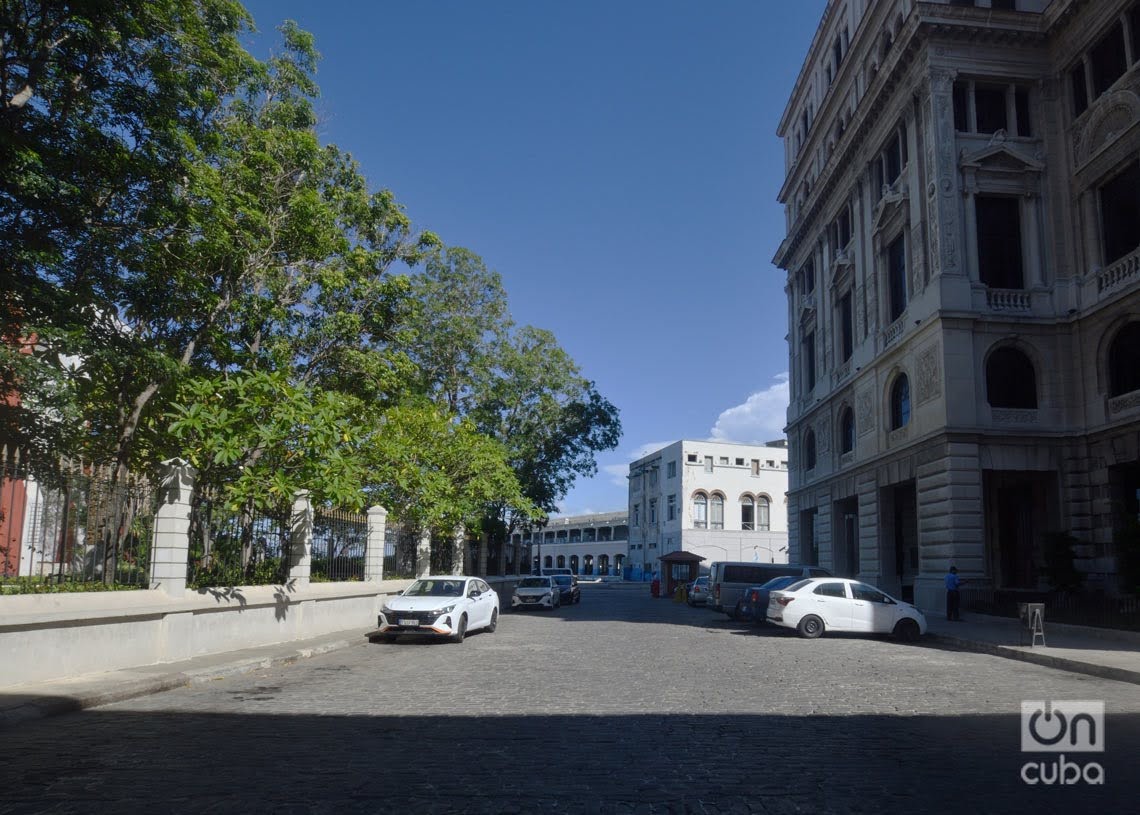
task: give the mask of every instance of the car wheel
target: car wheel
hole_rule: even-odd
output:
[[[486,627],[486,631],[489,633],[494,633],[497,628],[498,613],[498,609],[494,609],[489,623]]]
[[[801,637],[810,639],[820,637],[824,630],[824,625],[822,619],[815,615],[807,615],[800,620],[797,628],[797,632]]]
[[[915,620],[908,618],[900,619],[896,625],[893,632],[894,636],[898,639],[905,642],[912,642],[918,639],[920,635],[920,628],[918,624]]]
[[[455,643],[462,643],[465,637],[467,626],[467,617],[465,613],[460,618],[457,629],[450,639]]]

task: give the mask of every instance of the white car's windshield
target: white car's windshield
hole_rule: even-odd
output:
[[[543,577],[530,577],[519,580],[518,587],[523,588],[549,588],[551,579]]]
[[[418,580],[403,592],[404,596],[420,596],[457,597],[462,596],[464,581],[458,580]]]

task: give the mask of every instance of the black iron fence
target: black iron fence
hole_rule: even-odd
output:
[[[0,447],[0,584],[5,592],[25,592],[143,588],[148,587],[155,507],[153,487],[148,478],[130,474],[118,475],[113,467],[74,461],[55,462],[51,467],[35,466],[21,458],[20,452]]]
[[[191,514],[187,584],[192,588],[244,585],[270,585],[284,582],[287,577],[288,552],[292,507],[287,507],[266,511],[231,506],[209,490],[195,491]]]
[[[1045,603],[1045,621],[1079,625],[1140,631],[1140,597],[1112,596],[1097,592],[1057,592],[1003,589],[964,586],[961,590],[962,609],[975,612],[1010,617],[1018,617],[1018,603]]]
[[[323,509],[314,512],[312,537],[310,579],[314,581],[344,581],[364,579],[368,529],[368,516],[343,510]]]

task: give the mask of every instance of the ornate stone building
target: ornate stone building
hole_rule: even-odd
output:
[[[1044,543],[1052,533],[1069,532],[1078,540],[1076,562],[1090,584],[1117,589],[1114,531],[1140,510],[1140,3],[1136,0],[830,0],[779,126],[786,150],[786,179],[778,196],[786,210],[787,234],[773,261],[787,273],[791,372],[789,534],[793,559],[861,576],[933,610],[943,606],[941,577],[953,563],[976,585],[1032,590],[1044,586]]]

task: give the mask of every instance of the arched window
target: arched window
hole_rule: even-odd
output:
[[[987,400],[993,408],[1037,409],[1037,395],[1034,365],[1022,351],[1011,347],[1004,347],[994,350],[987,361],[986,372]]]
[[[842,410],[840,415],[839,428],[840,432],[839,445],[841,454],[853,452],[855,439],[855,423],[853,410],[849,406],[845,406]]]
[[[909,423],[911,406],[910,402],[909,381],[904,373],[895,380],[891,390],[890,401],[890,426],[892,430],[901,428]]]
[[[593,556],[588,554],[583,557],[583,575],[593,575]]]
[[[606,575],[610,574],[609,556],[605,554],[598,555],[598,575]]]
[[[724,529],[724,497],[719,494],[714,494],[711,498],[710,505],[710,529]]]
[[[551,555],[545,555],[544,558],[544,567],[553,567],[553,559]]]
[[[708,500],[706,495],[702,493],[698,493],[694,496],[693,503],[693,516],[694,528],[707,528],[707,518]]]
[[[770,499],[766,496],[759,496],[757,500],[757,517],[756,530],[767,531],[770,529]]]
[[[746,495],[741,498],[741,526],[742,530],[753,530],[755,527],[755,504],[754,499],[750,496]]]
[[[570,559],[569,568],[571,569],[572,573],[576,575],[579,574],[579,559],[578,555],[571,555],[569,561]]]
[[[563,555],[559,555],[557,558],[557,568],[566,568],[566,557]]]
[[[1114,397],[1140,389],[1140,322],[1133,322],[1126,325],[1114,338],[1110,347],[1108,360],[1109,374],[1109,396]]]
[[[816,440],[815,435],[813,430],[809,429],[805,435],[804,441],[805,457],[805,469],[812,470],[816,465],[817,459]]]

